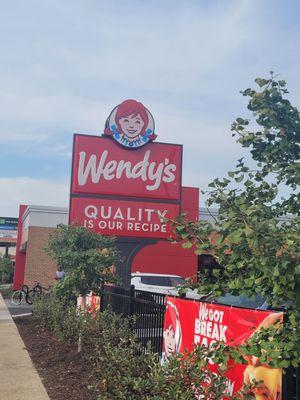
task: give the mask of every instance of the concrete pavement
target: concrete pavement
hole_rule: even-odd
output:
[[[4,400],[23,400],[27,399],[34,400],[50,400],[48,395],[37,372],[34,367],[27,351],[3,299],[0,293],[0,398]]]

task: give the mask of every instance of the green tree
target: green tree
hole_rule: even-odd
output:
[[[13,261],[8,257],[1,257],[0,255],[0,283],[7,283],[12,281],[13,271]]]
[[[228,292],[237,295],[253,296],[258,294],[264,297],[271,307],[277,308],[285,304],[289,310],[287,319],[283,327],[268,330],[273,340],[264,332],[256,336],[242,349],[246,352],[260,352],[261,357],[266,358],[266,354],[272,354],[272,364],[284,367],[299,364],[299,331],[298,327],[300,298],[299,230],[299,194],[296,190],[300,180],[299,158],[300,120],[299,112],[286,97],[287,92],[285,80],[278,80],[271,71],[270,79],[255,79],[258,89],[247,89],[241,93],[249,98],[248,108],[252,113],[253,119],[237,118],[232,125],[232,134],[243,147],[249,148],[256,168],[247,166],[244,159],[240,159],[234,170],[229,172],[226,178],[216,179],[209,185],[210,189],[207,207],[218,207],[218,217],[213,224],[201,221],[197,223],[186,220],[183,216],[173,221],[174,229],[178,240],[184,240],[183,246],[188,248],[194,245],[198,254],[211,253],[225,270],[217,270],[210,273],[204,271],[199,275],[198,292],[203,293],[212,290],[216,296]],[[278,196],[283,188],[286,194],[284,198]]]
[[[63,297],[74,297],[80,295],[85,295],[87,291],[91,290],[97,293],[103,284],[116,282],[116,277],[113,271],[113,267],[116,263],[118,259],[118,254],[115,245],[115,238],[99,235],[83,227],[72,225],[60,225],[50,237],[47,245],[46,252],[56,261],[58,265],[61,265],[66,273],[65,277],[55,285],[55,289],[58,294]]]

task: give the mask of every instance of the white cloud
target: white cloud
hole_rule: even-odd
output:
[[[20,140],[41,140],[55,134],[53,127],[60,128],[60,131],[67,126],[71,129],[88,129],[91,127],[97,127],[107,116],[107,110],[105,114],[105,105],[99,101],[94,101],[87,98],[86,99],[66,94],[46,95],[48,94],[40,95],[33,92],[29,99],[26,94],[16,93],[3,93],[0,99],[0,107],[1,113],[6,120],[18,122],[22,121],[23,125],[31,123],[35,126],[43,125],[48,127],[49,132],[47,134],[43,133],[24,133],[24,127],[19,127],[20,132],[15,132],[11,139]],[[8,132],[1,127],[0,134],[0,138],[5,138]]]
[[[18,142],[16,143],[25,142],[30,142],[41,143],[47,140],[49,136],[45,134],[41,133],[26,132],[18,132],[10,130],[6,130],[5,128],[2,128],[2,131],[0,128],[0,143],[9,143]]]
[[[78,59],[75,45],[70,47],[76,51],[67,51],[63,53],[64,60],[80,79],[88,74],[89,78],[115,84],[119,82],[121,86],[127,85],[129,90],[167,90],[173,93],[179,93],[198,90],[199,84],[207,87],[211,85],[212,81],[206,78],[215,72],[219,72],[221,67],[240,47],[253,40],[256,33],[253,27],[256,21],[249,21],[255,2],[247,0],[231,1],[221,9],[216,8],[213,16],[203,7],[183,2],[177,3],[173,9],[159,13],[159,7],[155,15],[152,9],[136,8],[133,13],[127,9],[120,14],[113,12],[113,7],[109,7],[100,14],[96,12],[90,19],[85,35],[92,37],[94,41],[88,41],[83,52],[84,56]],[[112,25],[118,29],[110,29]]]
[[[55,206],[68,207],[69,183],[60,181],[50,180],[34,179],[27,177],[15,177],[13,178],[0,178],[0,215],[5,216],[18,216],[18,204],[29,204],[49,206]]]

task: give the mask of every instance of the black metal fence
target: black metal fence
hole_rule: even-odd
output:
[[[299,368],[289,368],[286,373],[283,377],[283,400],[300,400],[300,377]]]
[[[132,328],[142,345],[146,348],[147,343],[150,343],[152,351],[160,355],[162,351],[163,331],[163,324],[165,309],[165,295],[147,292],[138,290],[134,290],[134,287],[129,289],[113,286],[105,286],[102,292],[101,303],[101,311],[109,307],[116,313],[129,317],[135,316],[132,324]]]
[[[116,313],[129,317],[134,316],[134,322],[132,326],[134,332],[145,348],[147,343],[150,343],[152,350],[161,356],[163,340],[163,327],[166,304],[165,295],[137,290],[132,287],[129,289],[113,286],[105,286],[102,291],[101,300],[101,311],[109,307]],[[283,376],[283,400],[300,400],[300,383],[299,368],[289,368]]]

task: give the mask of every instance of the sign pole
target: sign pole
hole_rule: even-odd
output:
[[[116,246],[120,254],[121,260],[117,264],[116,268],[116,272],[117,276],[121,279],[121,286],[128,288],[130,287],[131,279],[131,269],[134,258],[138,252],[142,249],[147,246],[156,244],[158,240],[145,238],[144,239],[140,238],[128,237],[119,237],[116,242]]]

